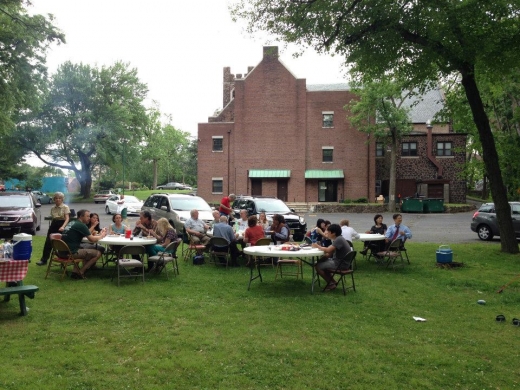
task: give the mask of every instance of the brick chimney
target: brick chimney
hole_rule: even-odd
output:
[[[273,59],[277,59],[279,55],[278,54],[278,46],[264,46],[263,49],[263,58],[266,59],[272,58]]]

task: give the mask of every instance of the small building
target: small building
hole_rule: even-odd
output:
[[[296,78],[278,58],[278,47],[263,47],[263,60],[255,67],[249,67],[246,74],[232,74],[229,67],[224,68],[223,81],[223,109],[198,126],[198,195],[209,201],[219,201],[222,196],[230,193],[272,196],[291,202],[332,202],[348,199],[368,198],[373,202],[380,193],[388,197],[388,157],[381,143],[369,142],[369,137],[352,126],[344,106],[356,97],[346,84],[320,85],[307,85],[306,80]],[[417,191],[438,194],[441,187],[445,202],[464,202],[465,188],[458,175],[465,160],[465,135],[451,133],[449,126],[426,128],[427,109],[421,117],[418,103],[413,109],[412,119],[415,131],[403,139],[401,155],[398,162],[398,183],[396,196],[413,196]],[[440,151],[446,153],[448,146],[451,154],[439,156]]]

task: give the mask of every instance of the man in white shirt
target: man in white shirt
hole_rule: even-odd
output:
[[[344,239],[351,243],[352,243],[353,239],[359,239],[359,234],[351,227],[349,227],[349,220],[345,219],[344,219],[340,221],[340,224],[342,232],[341,234]]]
[[[206,224],[198,218],[199,214],[198,210],[194,209],[190,211],[190,217],[185,223],[185,228],[186,232],[190,234],[195,244],[200,244],[205,245],[209,242],[210,238],[206,233],[210,226]]]
[[[238,228],[239,232],[245,232],[245,231],[248,227],[248,214],[247,210],[243,209],[241,210],[240,211],[240,218],[238,221],[239,226]]]

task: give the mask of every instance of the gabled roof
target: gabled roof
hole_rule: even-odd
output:
[[[420,96],[416,95],[406,99],[403,104],[404,107],[411,107],[410,114],[411,123],[425,123],[432,120],[437,113],[444,107],[444,99],[440,89],[439,88],[427,91],[424,95]],[[350,91],[350,86],[346,83],[337,83],[335,84],[321,84],[307,85],[307,91],[312,92],[339,91]],[[419,101],[414,105],[412,103]]]

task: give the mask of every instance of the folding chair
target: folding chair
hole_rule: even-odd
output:
[[[60,280],[63,280],[67,272],[67,268],[72,265],[74,270],[78,270],[78,274],[80,269],[79,264],[83,259],[74,259],[72,254],[67,244],[63,241],[59,239],[51,240],[52,247],[52,251],[45,278],[46,280],[51,271],[51,267],[59,267],[60,271],[54,272],[61,274]]]
[[[230,244],[228,240],[222,237],[212,237],[208,243],[209,253],[209,262],[218,265],[224,265],[227,269],[231,260],[230,249]]]
[[[116,270],[112,275],[112,280],[113,282],[114,275],[117,271],[117,276],[118,288],[120,285],[120,278],[135,278],[136,280],[140,276],[142,277],[142,281],[144,284],[144,266],[143,262],[146,251],[144,246],[124,246],[120,251],[118,257],[116,261]],[[132,272],[136,268],[140,268],[141,270],[140,274]],[[137,256],[139,260],[131,257],[127,258],[124,256]]]
[[[343,294],[346,295],[346,290],[351,289],[355,292],[354,272],[354,268],[353,266],[357,252],[352,250],[339,262],[338,266],[332,273],[332,277],[338,275],[340,276],[336,284],[342,283]],[[347,275],[351,275],[352,282],[352,286],[345,286],[345,279]],[[323,291],[328,287],[326,285]]]
[[[199,252],[203,252],[206,248],[206,246],[201,244],[197,244],[193,241],[193,237],[187,232],[186,233],[187,238],[188,236],[188,240],[189,242],[187,248],[185,248],[184,255],[184,261],[187,262],[191,259],[190,258]]]
[[[178,265],[176,252],[182,240],[180,238],[167,245],[164,251],[157,254],[157,255],[148,257],[148,262],[154,262],[154,267],[148,272],[153,273],[160,274],[164,269],[168,280],[169,278],[168,273],[167,264],[172,264],[172,269],[174,276],[179,275]]]
[[[276,280],[279,274],[282,279],[284,275],[286,276],[295,276],[297,280],[300,276],[303,280],[303,268],[302,261],[298,259],[286,259],[280,258],[277,262],[275,280]],[[285,272],[283,270],[284,266],[286,268]],[[289,268],[289,271],[286,270]],[[290,266],[286,267],[285,266]]]
[[[395,264],[397,258],[400,258],[403,266],[404,260],[401,252],[402,240],[401,238],[397,238],[391,242],[386,251],[379,252],[378,254],[382,259],[383,264],[385,261],[388,268],[391,264],[395,270],[396,262]]]
[[[274,260],[274,256],[269,259],[272,261],[268,262],[269,258],[260,258],[260,261],[258,261],[258,265],[261,266],[272,266],[272,268],[275,268]],[[271,238],[265,237],[267,238],[262,238],[258,240],[255,244],[255,246],[269,246],[272,242]],[[261,261],[265,259],[265,262]]]

